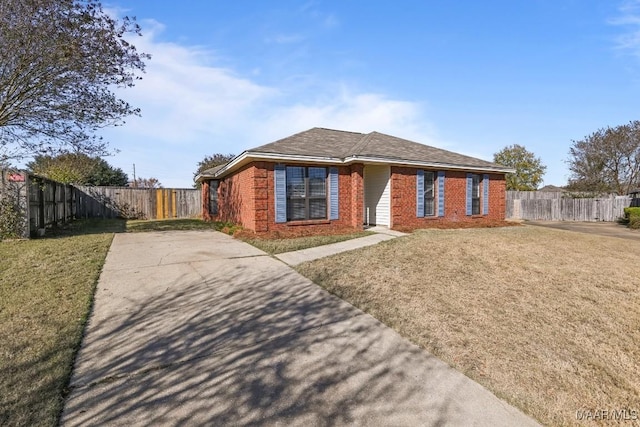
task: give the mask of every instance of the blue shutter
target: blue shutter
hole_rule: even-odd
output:
[[[417,170],[416,183],[417,183],[416,188],[416,203],[417,209],[416,213],[417,217],[424,217],[424,170]]]
[[[338,168],[334,167],[330,167],[329,171],[330,211],[330,220],[339,220],[339,189],[338,180],[339,176],[338,172]]]
[[[466,215],[472,215],[472,200],[473,182],[473,178],[471,173],[467,173],[466,182]]]
[[[483,178],[483,215],[487,215],[489,212],[489,175],[484,173]]]
[[[438,216],[443,218],[445,209],[444,198],[444,191],[445,175],[445,171],[438,171],[438,188],[437,192],[438,196],[437,195],[438,211]]]
[[[277,164],[279,165],[275,165],[274,172],[275,203],[275,223],[283,223],[287,221],[286,196],[286,170],[284,165]]]

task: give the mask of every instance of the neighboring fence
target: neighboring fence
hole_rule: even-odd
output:
[[[201,192],[196,189],[145,189],[122,187],[99,187],[77,186],[76,190],[77,204],[77,217],[87,218],[110,218],[151,219],[184,218],[197,217],[201,212]]]
[[[570,195],[562,192],[518,191],[507,191],[506,204],[506,217],[514,219],[563,221],[607,221],[612,222],[624,217],[624,208],[629,207],[631,203],[631,197],[610,195],[596,198],[574,198]]]
[[[142,189],[122,187],[95,187],[67,185],[23,172],[0,171],[0,197],[9,197],[15,201],[15,207],[23,218],[20,235],[24,237],[35,236],[38,231],[55,224],[61,224],[76,218],[114,218],[147,219],[185,218],[198,217],[201,212],[201,191],[196,189]]]

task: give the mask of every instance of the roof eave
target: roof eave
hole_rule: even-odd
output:
[[[396,159],[380,157],[362,156],[351,156],[344,159],[344,163],[346,164],[358,162],[374,164],[390,164],[408,166],[412,166],[453,170],[479,171],[484,172],[509,173],[515,173],[515,169],[497,166],[496,167],[490,166],[467,165],[438,162],[428,162]]]
[[[223,167],[213,174],[199,174],[194,181],[199,182],[206,179],[219,179],[252,161],[261,160],[279,162],[313,163],[336,164],[350,164],[358,162],[372,164],[388,164],[419,167],[436,168],[451,170],[459,170],[500,173],[515,173],[515,169],[500,167],[454,164],[439,162],[424,162],[380,157],[362,156],[350,156],[345,158],[333,157],[270,153],[262,152],[245,151],[233,159]]]
[[[215,173],[210,179],[219,179],[248,163],[251,161],[261,160],[265,161],[282,162],[311,163],[323,163],[330,164],[343,163],[343,159],[334,157],[310,156],[303,155],[283,154],[250,151],[246,151],[241,154],[232,160],[226,165]]]

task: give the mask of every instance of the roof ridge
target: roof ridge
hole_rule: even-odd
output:
[[[359,153],[358,152],[365,148],[371,140],[372,136],[372,135],[377,132],[374,131],[367,134],[363,134],[363,136],[350,150],[345,153],[345,157],[350,156],[355,156]]]

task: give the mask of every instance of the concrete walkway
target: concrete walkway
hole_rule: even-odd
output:
[[[294,266],[304,262],[309,261],[360,248],[377,244],[384,241],[407,235],[408,234],[381,227],[373,227],[368,229],[376,234],[363,237],[326,245],[284,253],[273,255],[277,258],[289,265]]]
[[[411,343],[368,315],[319,288],[286,265],[251,246],[220,233],[204,231],[116,234],[97,287],[94,307],[76,363],[60,425],[66,426],[233,425],[364,425],[533,426],[537,423],[449,366]]]

